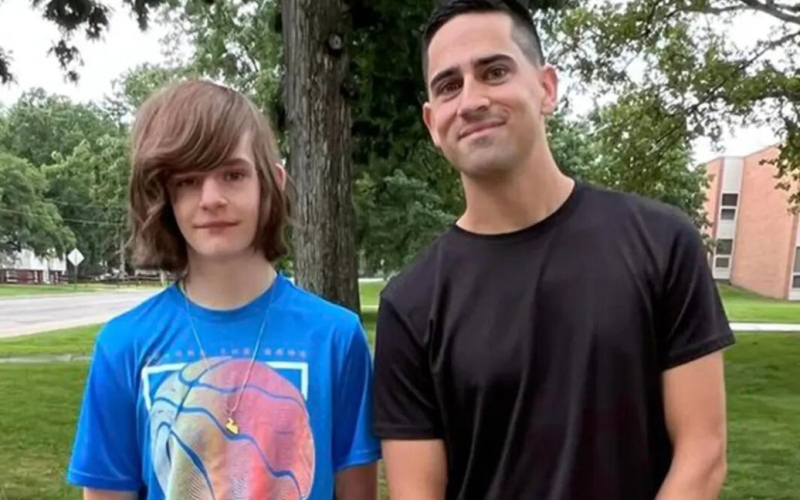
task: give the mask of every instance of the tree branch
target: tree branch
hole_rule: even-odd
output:
[[[754,10],[760,11],[765,13],[785,22],[796,24],[800,24],[800,15],[792,15],[784,11],[786,10],[798,12],[798,7],[770,2],[766,4],[762,3],[758,0],[738,0],[742,3]]]
[[[0,84],[5,84],[10,83],[14,81],[14,77],[10,70],[10,63],[11,59],[10,55],[6,54],[0,46]]]
[[[713,7],[708,6],[703,8],[690,8],[686,10],[689,12],[694,12],[706,14],[718,15],[726,13],[735,12],[739,12],[743,11],[748,10],[748,7],[744,6]]]
[[[718,97],[717,94],[722,87],[734,76],[745,70],[749,67],[770,50],[794,39],[800,36],[800,30],[766,44],[757,54],[739,64],[736,72],[723,78],[716,86],[712,88],[707,95],[685,110],[686,117],[698,111],[701,106]],[[670,129],[655,142],[651,152],[655,153],[660,151],[661,144],[680,128],[676,126]],[[750,0],[740,0],[744,2]]]
[[[788,10],[794,12],[800,12],[800,4],[793,5],[781,3],[773,3],[774,6],[780,8],[778,9]]]
[[[659,5],[661,2],[661,0],[655,0],[652,5],[649,13],[647,18],[645,22],[644,38],[649,38],[651,31],[653,21]]]

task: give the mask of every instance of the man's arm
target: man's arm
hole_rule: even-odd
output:
[[[428,361],[424,336],[410,319],[408,313],[401,313],[383,293],[380,303],[376,331],[375,366],[375,430],[381,441],[382,452],[385,463],[390,496],[391,500],[441,500],[445,498],[447,479],[447,457],[443,438],[443,424],[431,368]]]
[[[347,468],[337,473],[335,481],[335,500],[376,500],[378,487],[377,484],[377,463],[373,463],[366,465]]]
[[[665,417],[674,450],[672,463],[667,477],[655,500],[708,500],[718,498],[726,473],[726,411],[723,357],[721,352],[717,352],[665,371],[663,376]]]
[[[391,500],[443,500],[445,496],[447,477],[447,469],[445,449],[442,440],[384,440],[382,446]]]
[[[136,500],[138,495],[134,492],[122,492],[105,490],[89,489],[87,488],[83,490],[83,500]]]

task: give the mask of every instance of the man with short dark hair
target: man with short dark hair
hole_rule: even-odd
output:
[[[547,143],[545,121],[558,102],[555,69],[545,64],[530,12],[512,0],[447,0],[436,8],[423,38],[427,100],[422,113],[433,142],[460,173],[467,207],[460,219],[390,283],[382,294],[377,327],[374,430],[382,440],[392,500],[491,499],[636,499],[681,500],[717,498],[725,475],[726,425],[722,349],[735,342],[708,267],[702,238],[687,216],[671,206],[572,180],[558,169]]]

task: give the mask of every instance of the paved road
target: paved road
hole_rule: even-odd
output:
[[[64,328],[105,322],[114,316],[135,306],[158,291],[154,289],[146,291],[123,291],[69,294],[54,296],[5,299],[0,300],[0,338],[17,336]]]

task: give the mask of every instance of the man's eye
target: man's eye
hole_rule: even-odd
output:
[[[506,67],[495,67],[488,70],[487,75],[488,79],[500,79],[507,75],[508,71]]]
[[[460,87],[459,83],[455,82],[450,82],[443,84],[440,88],[440,93],[445,94],[451,93],[457,91]]]

